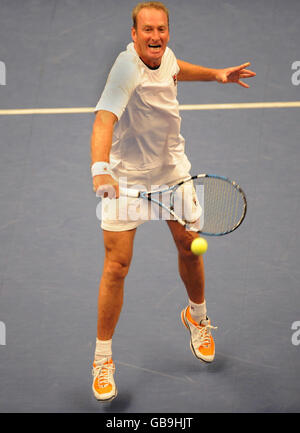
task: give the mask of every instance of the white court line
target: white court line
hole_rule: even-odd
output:
[[[213,104],[191,105],[179,105],[180,110],[207,110],[230,109],[248,109],[271,108],[291,108],[300,107],[300,101],[291,101],[287,102],[265,102],[243,103],[235,103]]]
[[[300,101],[289,101],[285,102],[264,102],[242,103],[207,104],[179,105],[179,110],[208,110],[241,109],[249,109],[272,108],[300,108]],[[74,108],[42,108],[20,109],[0,109],[0,115],[17,115],[40,114],[65,114],[88,113],[94,113],[94,107],[76,107]]]
[[[18,115],[39,114],[57,114],[88,113],[92,113],[95,109],[91,107],[77,107],[75,108],[43,108],[21,109],[16,109],[0,110],[0,115]]]
[[[115,361],[115,364],[119,364],[124,366],[134,368],[140,370],[157,375],[166,377],[177,380],[184,381],[194,382],[192,379],[187,376],[180,377],[168,374],[158,371],[150,369],[145,368],[131,364],[126,363],[118,361]]]

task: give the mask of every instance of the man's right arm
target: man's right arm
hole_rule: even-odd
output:
[[[116,115],[109,111],[99,110],[96,114],[93,126],[91,141],[91,163],[92,165],[97,162],[103,162],[110,163],[110,149],[111,151],[113,132],[114,126],[118,119]],[[115,189],[117,194],[116,197],[119,197],[118,182],[109,174],[101,174],[93,176],[93,188],[96,193],[99,189],[100,186],[104,190],[109,188],[111,184]],[[104,196],[108,196],[107,192]]]

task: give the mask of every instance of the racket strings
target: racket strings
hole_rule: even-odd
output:
[[[202,232],[213,233],[225,233],[231,231],[239,224],[244,212],[244,202],[243,197],[239,189],[229,182],[213,178],[203,178],[200,183],[204,185],[204,224],[201,230]]]

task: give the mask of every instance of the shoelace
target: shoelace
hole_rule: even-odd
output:
[[[107,362],[96,364],[96,365],[93,370],[93,376],[97,376],[99,387],[103,387],[107,386],[110,382],[112,375],[114,371],[114,365],[111,361],[111,363]]]
[[[210,344],[210,339],[211,331],[209,330],[213,329],[216,330],[217,328],[208,323],[205,325],[200,326],[202,325],[195,326],[193,334],[194,334],[194,343],[199,346],[203,346],[208,347]]]

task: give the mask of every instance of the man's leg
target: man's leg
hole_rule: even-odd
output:
[[[211,326],[210,321],[206,315],[205,288],[205,282],[204,265],[202,256],[196,256],[191,252],[190,247],[192,242],[199,234],[185,229],[182,225],[175,221],[167,221],[169,227],[173,236],[178,252],[179,273],[186,288],[189,300],[189,306],[182,311],[181,318],[183,323],[190,332],[191,337],[190,346],[193,353],[197,358],[210,363],[214,359],[215,351],[214,342],[210,331],[215,328]]]
[[[103,230],[103,235],[105,250],[105,255],[103,271],[99,289],[98,306],[98,318],[97,335],[99,340],[110,340],[114,332],[121,310],[123,302],[123,297],[124,281],[129,269],[133,251],[133,245],[136,229],[126,231],[116,232]]]
[[[190,249],[190,246],[194,238],[200,236],[196,233],[191,231],[187,231],[182,225],[175,221],[167,221],[169,227],[173,236],[178,252],[178,262],[180,275],[185,285],[189,299],[196,304],[200,304],[204,302],[205,296],[205,282],[204,265],[202,256],[197,256],[192,253]]]
[[[103,234],[105,250],[105,257],[103,271],[99,289],[98,306],[98,314],[97,335],[95,355],[93,366],[93,391],[95,396],[98,400],[105,401],[113,399],[117,394],[117,390],[113,376],[115,368],[112,358],[112,353],[111,349],[112,337],[119,318],[123,302],[124,281],[129,269],[133,250],[133,243],[136,229],[126,231],[116,232],[103,230]]]

